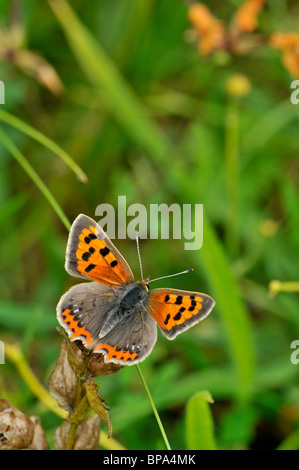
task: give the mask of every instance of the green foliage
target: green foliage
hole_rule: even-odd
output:
[[[285,291],[270,297],[268,287],[272,280],[299,281],[298,220],[298,106],[291,104],[289,97],[292,78],[281,64],[279,53],[261,44],[255,52],[223,61],[199,55],[195,44],[185,41],[189,27],[185,2],[138,0],[91,1],[89,8],[83,2],[58,0],[36,1],[25,3],[20,15],[26,38],[19,48],[37,52],[53,67],[64,86],[60,94],[53,93],[11,60],[0,61],[0,78],[5,83],[6,105],[0,105],[0,290],[0,340],[9,343],[19,343],[26,359],[46,387],[58,356],[61,339],[56,330],[56,305],[61,295],[76,282],[64,271],[64,256],[70,222],[81,212],[94,217],[96,207],[103,202],[116,205],[118,195],[126,195],[128,205],[137,201],[148,207],[152,203],[204,204],[203,247],[198,251],[184,251],[183,240],[144,240],[141,245],[144,272],[153,278],[193,267],[193,274],[163,281],[159,285],[207,292],[216,299],[216,307],[207,319],[170,343],[159,333],[157,344],[149,358],[140,365],[172,449],[201,448],[298,449],[299,400],[298,393],[298,367],[290,361],[290,343],[299,336],[298,293]],[[108,406],[114,437],[128,449],[165,448],[145,390],[136,367],[126,367],[113,376],[101,378],[101,395]],[[27,414],[39,415],[50,443],[59,420],[29,389],[9,358],[0,367],[0,394]],[[281,21],[291,30],[293,1],[288,9],[271,7],[262,13],[259,33],[266,36],[276,31]],[[234,106],[226,89],[227,78],[243,73],[251,83],[251,91]],[[135,243],[129,239],[114,241],[138,278],[139,272]],[[226,8],[210,3],[214,15],[225,18],[235,9],[235,2],[227,2]],[[1,23],[9,25],[9,0],[0,5]],[[212,406],[199,392],[207,389],[215,401]],[[237,119],[232,130],[226,123],[233,110]]]
[[[186,412],[186,434],[187,448],[191,450],[216,450],[217,448],[214,435],[212,414],[208,403],[213,403],[213,399],[208,392],[199,392],[188,401]]]

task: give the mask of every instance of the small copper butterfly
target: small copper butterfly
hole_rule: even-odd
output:
[[[60,324],[66,331],[71,341],[81,340],[86,348],[94,353],[103,353],[105,361],[125,365],[137,364],[149,355],[157,339],[157,322],[165,338],[171,340],[207,316],[214,306],[215,302],[210,296],[201,293],[167,288],[149,289],[150,279],[135,282],[130,267],[103,230],[95,221],[81,213],[74,221],[70,231],[67,247],[65,267],[67,272],[73,276],[91,279],[96,282],[82,283],[74,286],[60,298],[57,308],[57,317]]]

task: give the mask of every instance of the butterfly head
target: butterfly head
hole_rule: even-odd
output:
[[[147,292],[149,289],[149,287],[150,277],[147,277],[147,278],[140,281],[138,283],[143,286],[143,287]]]

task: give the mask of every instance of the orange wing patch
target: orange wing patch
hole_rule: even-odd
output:
[[[134,280],[131,272],[126,263],[106,235],[105,238],[98,238],[99,231],[92,225],[90,225],[83,229],[79,237],[76,253],[75,253],[77,260],[77,268],[81,275],[91,279],[117,288]]]
[[[61,317],[63,321],[69,330],[71,334],[70,338],[75,339],[81,339],[77,337],[82,337],[84,341],[88,344],[86,345],[90,345],[94,342],[93,341],[92,335],[88,332],[85,326],[81,325],[81,321],[77,317],[72,311],[69,307],[61,313]]]
[[[117,361],[126,362],[130,362],[137,358],[138,354],[137,352],[131,352],[131,351],[118,348],[117,346],[113,347],[105,343],[101,343],[96,346],[95,351],[101,352],[102,351],[106,353],[106,360],[114,362],[112,361],[119,362]]]
[[[150,294],[149,299],[148,310],[159,325],[164,335],[169,339],[174,339],[176,335],[184,331],[199,321],[206,317],[213,307],[215,302],[209,296],[195,292],[181,291],[173,289],[155,289]]]

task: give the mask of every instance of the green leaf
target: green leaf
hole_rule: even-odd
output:
[[[277,450],[298,450],[299,448],[299,428],[292,433],[278,446]]]
[[[99,415],[101,419],[105,421],[108,426],[108,435],[109,437],[112,433],[112,427],[110,422],[108,413],[108,409],[101,397],[99,396],[98,391],[99,386],[97,385],[93,382],[88,381],[85,383],[86,395],[89,403],[93,410]]]
[[[91,407],[86,395],[84,395],[79,402],[70,416],[71,423],[72,422],[77,424],[81,424],[88,419],[94,414],[94,410]]]
[[[187,448],[190,450],[216,450],[217,448],[214,433],[214,427],[212,415],[210,408],[210,404],[213,403],[213,399],[208,391],[202,391],[195,394],[188,402],[186,410],[186,436]]]
[[[254,373],[255,352],[253,346],[253,340],[251,330],[251,324],[248,312],[240,293],[238,286],[229,265],[228,260],[222,247],[209,224],[205,219],[204,228],[204,241],[203,246],[196,260],[200,268],[205,270],[214,292],[213,294],[216,301],[216,305],[215,309],[220,313],[224,328],[228,338],[232,358],[238,372],[239,382],[236,392],[239,396],[240,401],[248,399],[253,384],[252,380]]]

